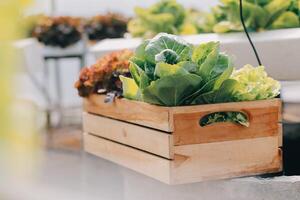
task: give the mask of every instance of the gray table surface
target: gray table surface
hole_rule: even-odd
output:
[[[80,151],[47,150],[41,154],[41,159],[34,175],[30,179],[16,178],[14,180],[0,181],[0,200],[46,200],[50,199],[61,200],[118,200],[213,200],[279,200],[283,199],[292,200],[300,199],[300,177],[294,176],[288,177],[284,176],[264,179],[256,177],[242,178],[229,180],[215,181],[173,186],[169,186],[125,168],[102,159]]]

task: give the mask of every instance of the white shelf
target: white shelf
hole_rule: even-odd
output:
[[[256,47],[262,61],[270,75],[275,78],[281,80],[300,80],[300,66],[299,62],[300,50],[300,28],[274,30],[257,33],[251,33],[251,37]],[[244,33],[238,33],[216,34],[200,34],[196,35],[182,36],[185,40],[194,45],[197,45],[204,42],[213,41],[221,41],[221,50],[227,52],[227,54],[232,55],[235,65],[238,68],[248,63],[253,65],[257,65],[256,59],[249,43]],[[99,42],[89,48],[89,51],[97,57],[99,57],[107,53],[118,50],[125,49],[133,50],[142,42],[142,38],[122,38],[120,39],[106,39]]]
[[[46,56],[62,56],[77,55],[81,55],[85,53],[85,42],[82,40],[81,40],[76,43],[65,48],[58,47],[54,47],[48,46],[43,45],[43,55]]]

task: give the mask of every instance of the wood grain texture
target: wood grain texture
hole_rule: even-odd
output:
[[[191,183],[201,181],[254,175],[282,171],[282,157],[280,148],[282,144],[282,126],[279,122],[281,121],[281,101],[277,99],[248,102],[241,102],[179,107],[164,107],[123,99],[118,99],[110,104],[104,104],[104,95],[93,95],[84,100],[84,109],[87,113],[83,114],[84,131],[89,133],[84,134],[84,141],[85,151],[116,163],[166,183],[171,184]],[[200,127],[199,120],[204,116],[212,112],[239,111],[248,114],[250,126],[246,127],[230,123],[218,123]]]
[[[278,140],[278,146],[281,147],[283,146],[283,128],[282,124],[279,124]]]
[[[282,171],[282,156],[281,151],[278,147],[278,137],[269,137],[221,142],[180,146],[176,146],[174,150],[175,151],[174,160],[169,160],[111,141],[100,137],[85,133],[84,136],[84,147],[85,151],[118,164],[168,184],[180,184],[204,181],[238,177],[278,172]]]
[[[218,179],[228,178],[261,174],[274,172],[278,172],[282,170],[282,158],[281,151],[278,147],[278,137],[265,137],[260,138],[230,141],[202,144],[176,146],[174,150],[174,160],[171,164],[171,178],[170,183],[177,184],[187,183]]]
[[[104,103],[105,95],[92,95],[88,98],[84,98],[83,105],[85,111],[91,113],[113,118],[153,128],[168,132],[172,132],[173,131],[170,126],[169,121],[169,108],[167,107],[157,106],[149,104],[142,102],[128,100],[123,98],[121,99],[117,99],[112,103]]]
[[[170,183],[170,161],[166,159],[144,152],[138,150],[127,146],[123,145],[86,133],[84,133],[84,148],[86,152],[90,153],[113,162],[148,176],[156,179],[165,183]]]
[[[197,106],[177,107],[171,109],[173,123],[174,131],[173,133],[174,137],[174,144],[177,145],[196,144],[244,139],[261,137],[276,136],[280,132],[281,126],[277,125],[281,118],[281,102],[277,99],[270,100],[247,102],[215,104]],[[250,126],[246,127],[228,122],[222,123],[217,123],[202,127],[199,124],[199,120],[206,115],[215,112],[221,112],[224,111],[239,111],[247,114],[249,118]]]
[[[152,153],[169,159],[173,158],[172,152],[171,148],[173,148],[172,137],[174,137],[170,134],[156,130],[116,120],[87,113],[83,113],[83,128],[84,132],[92,133],[93,134],[121,143],[143,150]]]

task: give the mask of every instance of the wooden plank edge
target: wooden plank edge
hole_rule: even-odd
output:
[[[110,141],[100,137],[94,136],[88,133],[84,133],[84,151],[94,155],[110,161],[117,164],[150,177],[167,184],[170,184],[170,161],[166,159],[150,154],[143,152],[133,148]]]
[[[281,147],[283,146],[283,127],[282,123],[279,123],[278,126],[278,146]]]
[[[200,144],[204,144],[220,142],[234,141],[241,140],[245,140],[257,138],[261,138],[268,137],[277,136],[278,138],[278,146],[281,147],[282,145],[283,136],[282,129],[282,124],[277,122],[277,128],[274,129],[274,133],[270,134],[268,134],[262,133],[261,135],[251,136],[247,136],[232,138],[226,139],[228,138],[224,138],[217,140],[198,142],[200,141],[194,143],[190,142],[182,142],[176,134],[176,132],[173,133],[173,141],[174,141],[173,145],[176,146],[191,145]],[[225,123],[232,123],[230,122],[222,122]],[[199,133],[200,134],[201,134],[200,130]],[[276,125],[276,124],[274,125],[275,127]]]
[[[172,150],[173,144],[173,135],[162,131],[144,127],[126,122],[113,119],[102,116],[97,115],[84,112],[82,113],[83,123],[83,131],[112,141],[144,151],[169,159],[173,159],[174,155]],[[104,124],[101,130],[101,127],[98,130],[97,126],[101,126],[102,122]],[[106,127],[105,125],[110,123],[112,127]],[[144,138],[144,142],[138,141],[142,138]],[[116,126],[118,130],[111,128]]]
[[[282,102],[279,98],[275,98],[273,99],[264,100],[248,101],[234,102],[222,103],[210,104],[194,105],[186,106],[170,107],[170,109],[174,114],[181,113],[192,113],[202,111],[200,112],[208,111],[212,112],[216,109],[222,108],[224,110],[228,109],[235,110],[242,109],[246,107],[247,109],[251,109],[259,107],[264,107],[267,105],[273,107],[279,107],[281,110],[281,106]]]
[[[233,172],[225,174],[218,175],[198,178],[191,179],[193,178],[178,180],[174,180],[172,177],[172,173],[171,175],[171,179],[169,183],[169,185],[174,185],[187,184],[201,182],[206,181],[223,180],[227,180],[238,178],[242,178],[254,176],[260,176],[268,174],[276,173],[281,172],[283,171],[283,167],[282,160],[283,159],[282,154],[282,149],[278,148],[278,156],[273,161],[270,167],[262,166],[255,172],[250,171],[251,169],[238,172]]]
[[[168,122],[169,112],[170,107],[166,107],[155,105],[150,104],[143,102],[138,101],[130,100],[124,98],[116,99],[113,103],[117,107],[120,105],[125,104],[129,104],[125,107],[127,108],[134,107],[144,108],[147,110],[152,110],[150,111],[154,113],[156,112],[162,113],[166,113],[166,116],[165,123],[159,122],[155,122],[139,119],[128,119],[124,117],[120,118],[118,113],[112,114],[103,113],[99,112],[92,108],[93,107],[97,107],[97,105],[92,105],[97,103],[99,104],[103,102],[104,102],[105,95],[101,95],[93,94],[83,100],[83,110],[89,113],[95,114],[127,122],[159,130],[167,132],[172,132],[172,131]],[[123,112],[119,110],[118,110],[118,112]],[[158,110],[156,111],[154,112],[154,110]]]
[[[208,180],[212,180],[236,177],[247,176],[255,174],[271,173],[280,171],[282,168],[282,155],[281,150],[278,146],[278,136],[273,136],[271,137],[257,138],[245,140],[221,142],[204,144],[198,144],[182,146],[175,146],[175,159],[172,163],[171,172],[171,184],[177,184],[195,182]]]

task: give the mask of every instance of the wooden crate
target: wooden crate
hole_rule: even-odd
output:
[[[84,100],[83,126],[84,134],[84,145],[85,151],[119,164],[168,184],[178,184],[195,182],[207,180],[237,177],[277,172],[282,171],[282,157],[281,153],[282,137],[281,114],[281,101],[277,99],[248,102],[228,103],[192,106],[174,107],[167,107],[157,106],[125,99],[118,99],[114,102],[106,104],[102,95],[93,95]],[[199,120],[207,114],[222,111],[240,111],[247,114],[249,118],[250,126],[246,127],[228,122],[212,124],[204,127],[199,126]]]

